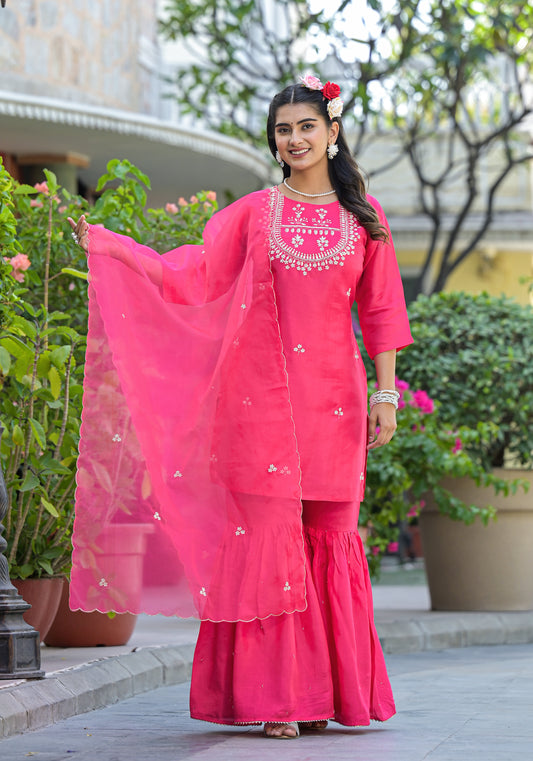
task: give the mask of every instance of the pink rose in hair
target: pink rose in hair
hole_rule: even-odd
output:
[[[323,86],[319,78],[315,76],[311,75],[307,75],[300,78],[301,84],[309,89],[314,90],[322,90]]]

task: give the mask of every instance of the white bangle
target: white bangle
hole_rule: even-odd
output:
[[[369,402],[371,411],[376,404],[383,403],[390,403],[394,405],[395,409],[398,409],[398,402],[400,395],[398,391],[394,390],[385,389],[383,390],[379,390],[373,393],[370,398]]]

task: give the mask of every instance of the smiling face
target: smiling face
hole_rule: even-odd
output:
[[[330,125],[312,104],[303,102],[280,106],[276,113],[274,131],[276,146],[284,162],[291,167],[291,171],[302,171],[322,165],[327,173],[327,157],[326,150],[329,143],[335,142],[338,132],[338,125],[335,121]]]

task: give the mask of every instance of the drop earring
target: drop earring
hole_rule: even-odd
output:
[[[282,169],[284,167],[284,163],[278,150],[277,149],[275,156],[276,160]]]
[[[327,154],[329,159],[332,160],[338,153],[339,149],[337,145],[335,144],[329,144],[327,148]]]

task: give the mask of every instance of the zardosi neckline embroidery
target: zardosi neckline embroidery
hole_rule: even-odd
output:
[[[271,226],[270,237],[270,258],[279,260],[288,269],[295,269],[305,275],[313,271],[329,270],[331,266],[343,266],[346,256],[354,254],[355,250],[355,244],[360,236],[360,229],[355,216],[347,211],[342,205],[338,204],[339,214],[339,226],[340,236],[336,244],[330,248],[326,237],[317,235],[316,230],[330,231],[331,225],[321,223],[328,211],[317,204],[304,204],[292,201],[281,194],[276,186],[270,189]],[[290,222],[291,227],[300,225],[307,229],[313,226],[313,240],[314,246],[312,251],[301,251],[297,248],[304,242],[299,233],[293,237],[293,246],[283,239],[282,232],[283,222],[282,218],[285,200],[295,204],[296,209],[311,209],[315,217],[315,226],[296,220]],[[333,204],[324,204],[325,208]]]

